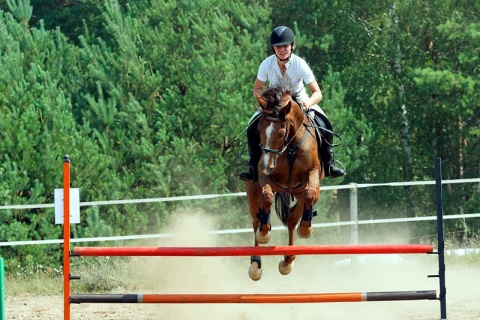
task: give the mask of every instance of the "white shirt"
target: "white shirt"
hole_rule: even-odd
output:
[[[306,91],[305,86],[315,81],[315,76],[305,60],[292,53],[289,61],[285,64],[286,70],[285,75],[283,75],[278,64],[276,55],[272,55],[266,58],[261,64],[258,70],[257,75],[258,80],[266,83],[267,81],[271,84],[279,83],[284,77],[288,77],[295,86],[296,90],[297,98],[299,102],[307,100],[309,97]],[[316,104],[309,107],[323,113],[324,113],[319,106]]]

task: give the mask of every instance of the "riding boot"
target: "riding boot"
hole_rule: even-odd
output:
[[[242,180],[247,181],[254,182],[258,181],[258,174],[257,170],[259,158],[257,150],[253,150],[255,148],[249,145],[249,153],[250,157],[249,159],[248,170],[243,172],[239,172],[238,177]]]
[[[250,124],[247,133],[247,139],[250,159],[249,157],[248,170],[243,172],[238,173],[238,177],[242,180],[247,181],[254,182],[258,181],[258,171],[257,173],[258,161],[260,160],[261,154],[260,141],[260,137],[258,129],[258,117]]]
[[[327,177],[335,178],[340,177],[345,175],[345,171],[342,169],[335,166],[335,162],[334,157],[333,148],[332,146],[328,146],[324,151],[322,155],[322,162],[324,163],[325,175]]]
[[[322,161],[325,172],[325,176],[333,178],[340,177],[345,175],[345,171],[342,169],[335,166],[335,163],[333,151],[333,128],[330,122],[326,116],[316,112],[315,119],[318,125],[321,129],[321,133],[323,141],[320,147],[320,152]]]

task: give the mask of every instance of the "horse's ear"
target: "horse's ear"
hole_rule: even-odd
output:
[[[290,113],[292,105],[292,101],[290,99],[286,105],[279,110],[279,115],[282,117],[286,117],[286,115]]]
[[[255,96],[259,104],[262,109],[265,109],[267,105],[266,101],[261,97],[259,95],[255,94]]]

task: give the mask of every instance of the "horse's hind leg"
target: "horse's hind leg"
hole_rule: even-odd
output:
[[[294,216],[296,210],[294,210],[290,215],[287,221],[287,225],[288,231],[289,241],[288,245],[293,246],[294,244],[295,232],[296,225],[299,219],[299,218]],[[286,275],[290,273],[291,272],[293,263],[296,257],[295,255],[285,255],[283,259],[283,260],[280,261],[279,266],[279,271],[282,275]],[[293,209],[296,207],[292,208]]]
[[[262,201],[260,196],[261,192],[261,189],[257,183],[246,182],[245,184],[247,192],[248,205],[249,209],[252,219],[252,223],[254,235],[254,246],[257,247],[259,246],[259,242],[257,241],[256,234],[260,226],[260,219],[256,216],[258,216],[258,211],[262,204]],[[261,267],[262,265],[260,256],[251,256],[249,270],[249,275],[252,280],[256,281],[260,280],[262,275],[262,271]]]
[[[262,275],[262,271],[261,266],[262,266],[261,257],[259,256],[251,256],[250,263],[249,272],[248,270],[249,276],[252,280],[256,281],[260,280],[260,279]],[[260,223],[258,219],[254,219],[253,221],[254,241],[254,246],[257,247],[259,246],[259,242],[257,240],[255,235]]]
[[[262,273],[261,265],[262,265],[260,256],[251,256],[251,261],[249,269],[249,275],[252,280],[257,281],[261,279]]]

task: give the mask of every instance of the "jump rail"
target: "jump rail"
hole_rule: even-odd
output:
[[[278,255],[322,255],[351,254],[416,254],[433,253],[433,245],[406,245],[323,245],[301,246],[276,246],[254,247],[79,247],[75,248],[71,251],[73,256],[191,256],[227,256]]]
[[[72,295],[70,301],[75,304],[88,303],[157,303],[172,304],[193,303],[197,304],[218,303],[314,303],[353,302],[386,301],[415,300],[436,300],[436,290],[430,290],[428,291],[408,291],[386,292],[363,292],[341,293],[301,294],[88,294]]]
[[[446,319],[446,299],[444,253],[443,222],[442,191],[441,186],[441,159],[435,159],[435,167],[437,202],[437,221],[438,243],[437,252],[433,252],[433,245],[353,245],[309,246],[233,247],[115,247],[78,247],[70,251],[70,162],[69,155],[64,155],[64,233],[63,238],[64,246],[63,250],[64,276],[64,320],[70,320],[70,305],[82,303],[199,303],[312,303],[378,301],[411,300],[440,300],[441,320]],[[438,254],[439,274],[430,276],[439,278],[440,290],[438,299],[435,290],[415,291],[371,292],[294,294],[74,294],[70,295],[70,280],[79,278],[70,275],[70,256],[235,256],[268,255],[359,254],[421,254],[419,253]]]

